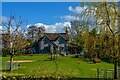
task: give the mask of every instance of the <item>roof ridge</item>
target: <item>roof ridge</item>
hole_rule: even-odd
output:
[[[61,35],[65,40],[69,40],[68,35],[67,37],[66,33],[44,33],[44,36],[43,37],[47,36],[50,40],[55,40],[59,38]],[[41,36],[41,38],[42,38],[42,37]]]

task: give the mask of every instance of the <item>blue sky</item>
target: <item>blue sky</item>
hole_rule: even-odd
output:
[[[45,26],[46,32],[54,33],[55,32],[63,32],[64,27],[67,25],[71,26],[70,21],[75,19],[74,13],[75,14],[80,13],[83,9],[83,7],[81,7],[81,3],[79,2],[3,2],[2,5],[2,16],[4,21],[8,19],[6,18],[9,18],[11,14],[14,14],[16,18],[19,18],[20,16],[24,19],[28,21],[28,25],[25,26],[33,25],[40,26],[42,26],[40,25]]]
[[[39,22],[41,23],[48,24],[52,24],[60,22],[63,22],[67,20],[64,19],[59,17],[64,16],[70,14],[72,14],[71,10],[70,12],[68,8],[70,7],[69,6],[75,7],[80,5],[80,3],[74,2],[69,3],[67,2],[3,2],[2,7],[2,15],[8,17],[12,14],[10,13],[15,14],[16,17],[22,16],[22,19],[23,17],[26,21],[27,19],[29,24],[34,24]]]

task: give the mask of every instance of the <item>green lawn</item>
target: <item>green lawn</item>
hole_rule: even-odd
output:
[[[10,72],[3,72],[2,75],[9,76],[17,76],[24,75],[26,76],[30,75],[34,75],[39,77],[48,76],[62,76],[71,77],[88,78],[96,78],[97,76],[97,68],[108,69],[113,69],[113,64],[108,63],[104,62],[95,64],[94,63],[86,62],[84,60],[77,58],[72,58],[68,56],[63,57],[61,56],[58,57],[56,61],[49,61],[50,55],[34,55],[32,56],[28,55],[26,56],[16,56],[15,55],[14,60],[35,60],[34,62],[18,63],[20,65],[17,70],[14,70]],[[5,66],[5,62],[9,60],[9,57],[4,57],[2,58],[3,70]]]

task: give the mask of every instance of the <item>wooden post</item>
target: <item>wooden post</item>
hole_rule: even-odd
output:
[[[107,69],[105,69],[104,72],[104,78],[105,78],[109,77],[107,75]]]
[[[53,45],[51,43],[50,47],[51,59],[52,60],[53,60],[53,56],[52,58],[53,52]]]
[[[114,68],[114,80],[117,80],[117,61],[115,59]]]
[[[98,67],[97,72],[97,78],[100,78],[100,69]]]
[[[6,65],[6,61],[5,64],[5,72],[7,70]]]

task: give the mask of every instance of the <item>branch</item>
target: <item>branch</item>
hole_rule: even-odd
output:
[[[105,7],[107,15],[107,20],[108,18],[107,22],[106,22],[108,27],[111,32],[112,32],[113,36],[115,35],[113,31],[110,27],[110,20],[109,15],[110,17],[107,7],[107,3],[105,1]]]

